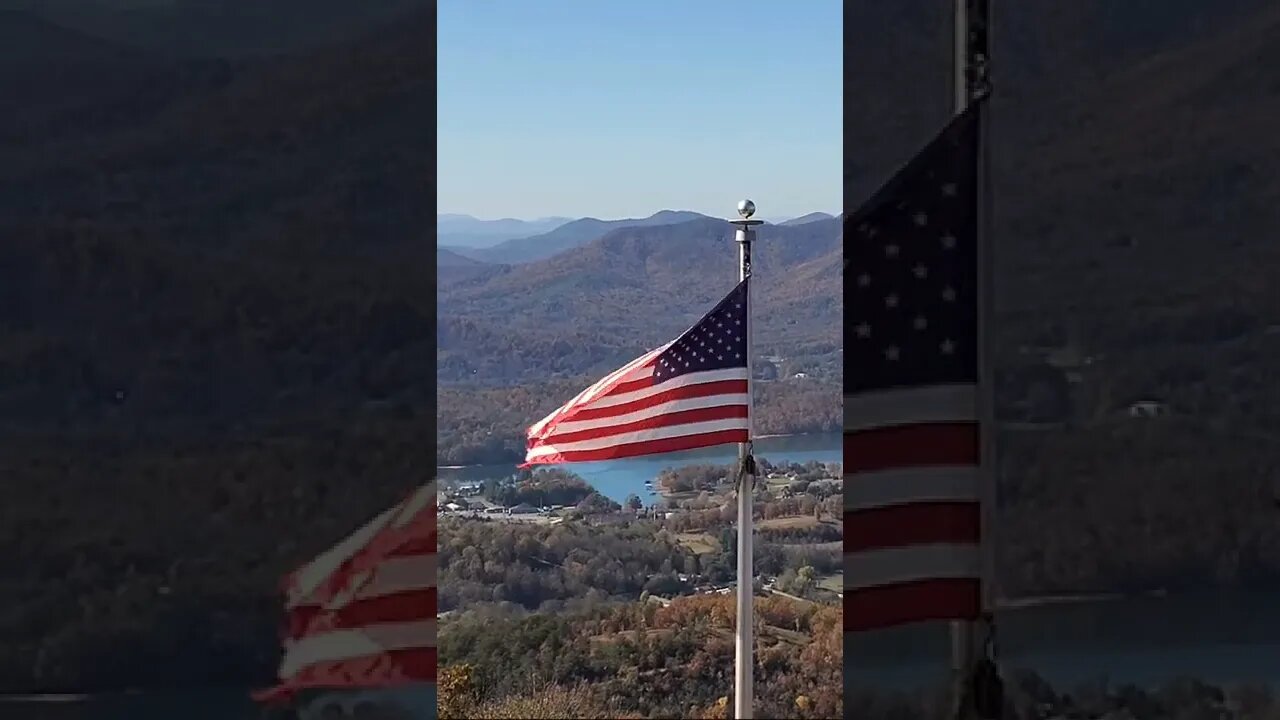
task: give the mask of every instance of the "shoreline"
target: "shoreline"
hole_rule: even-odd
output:
[[[810,437],[824,435],[833,435],[837,433],[811,432],[801,432],[799,433],[781,433],[758,435],[753,438],[753,441],[772,439]],[[437,470],[458,470],[476,468],[505,466],[509,464],[514,465],[519,465],[519,460],[508,463],[507,462],[497,463],[478,463],[459,465],[437,465]]]
[[[1122,593],[1090,593],[1086,594],[1062,594],[1005,598],[997,601],[997,610],[1014,610],[1055,605],[1089,603],[1122,600],[1131,597],[1147,596],[1143,595],[1128,596]]]
[[[17,703],[26,704],[49,703],[75,703],[93,700],[97,696],[89,693],[30,693],[26,694],[0,695],[0,703]]]
[[[1168,596],[1167,591],[1161,589],[1132,593],[1096,593],[1062,594],[1029,596],[1001,599],[997,601],[997,610],[1016,610],[1037,607],[1057,605],[1121,601],[1125,600],[1143,598],[1152,599],[1164,598]]]

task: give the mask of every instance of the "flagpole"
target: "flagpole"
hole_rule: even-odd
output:
[[[753,500],[755,469],[752,453],[753,425],[752,421],[753,407],[752,375],[753,357],[752,317],[753,313],[752,288],[747,286],[746,329],[747,411],[747,442],[739,443],[737,574],[737,628],[735,642],[735,719],[746,720],[752,719],[753,649]],[[739,250],[739,281],[744,281],[752,276],[751,245],[755,235],[754,226],[762,225],[764,221],[750,219],[755,212],[754,203],[748,199],[738,202],[737,211],[740,217],[729,221],[736,226],[735,240]]]
[[[963,706],[967,681],[971,675],[974,657],[972,649],[975,629],[970,621],[957,620],[950,623],[951,643],[951,667],[952,701],[955,717],[966,718],[971,716]],[[969,94],[966,73],[968,62],[968,0],[954,0],[952,89],[953,95],[953,110],[956,115],[963,112],[969,105]],[[979,427],[980,434],[985,433],[985,428]],[[978,343],[981,347],[981,336]]]
[[[953,687],[956,716],[963,718],[978,718],[980,711],[966,691],[979,689],[970,687],[976,669],[986,650],[984,646],[994,631],[995,587],[995,565],[994,520],[996,496],[994,370],[989,324],[994,312],[992,285],[993,260],[988,229],[990,209],[987,115],[985,108],[979,120],[978,141],[978,182],[976,190],[977,219],[978,343],[979,496],[981,519],[981,618],[976,622],[959,621],[951,623]],[[989,92],[988,76],[990,11],[988,0],[954,0],[953,77],[954,112],[958,114],[966,110],[972,102]]]

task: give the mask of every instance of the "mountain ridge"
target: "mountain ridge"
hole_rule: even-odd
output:
[[[534,220],[523,220],[512,218],[502,218],[491,220],[481,220],[468,215],[454,214],[436,214],[436,241],[438,246],[458,250],[466,248],[478,250],[491,247],[506,241],[549,232],[574,220],[570,218],[551,217]]]
[[[800,225],[820,220],[825,220],[834,219],[835,216],[825,212],[817,211],[793,218],[787,220],[776,224],[788,226]]]
[[[526,327],[540,334],[577,333],[594,326],[608,329],[598,341],[592,369],[598,369],[678,333],[702,315],[736,283],[738,270],[733,226],[725,220],[702,218],[677,224],[621,227],[570,251],[490,275],[474,284],[441,286],[437,300],[442,326],[464,322],[487,337],[524,337]],[[761,226],[752,252],[762,321],[756,345],[762,352],[787,347],[792,351],[839,342],[841,227],[835,218],[796,226]],[[451,358],[485,355],[478,349],[445,335],[439,350],[451,360],[440,363],[446,370],[441,380],[472,380],[480,370]],[[805,286],[798,286],[789,270],[826,258],[827,275],[802,274]],[[766,309],[774,297],[784,297],[793,315],[788,318]],[[530,376],[521,370],[507,380]],[[804,331],[791,328],[800,318]]]
[[[661,210],[644,218],[628,218],[613,220],[603,220],[591,217],[579,218],[546,232],[533,236],[508,240],[489,248],[463,253],[470,257],[488,262],[518,264],[547,258],[579,246],[604,235],[615,228],[653,226],[674,224],[707,217],[691,211]]]

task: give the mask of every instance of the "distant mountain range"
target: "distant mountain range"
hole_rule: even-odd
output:
[[[507,240],[528,237],[551,231],[573,220],[574,218],[552,217],[529,221],[507,218],[492,220],[481,220],[468,215],[454,214],[437,214],[437,246],[445,248],[488,248]]]
[[[473,267],[485,265],[485,263],[463,256],[446,248],[437,248],[437,266],[441,268],[464,267]]]
[[[685,222],[621,226],[568,252],[513,268],[493,265],[486,273],[469,273],[466,283],[441,283],[438,293],[438,373],[442,381],[476,379],[518,381],[547,372],[546,360],[552,357],[566,369],[586,366],[601,371],[689,326],[735,283],[737,268],[732,226],[724,220],[699,216]],[[835,353],[841,340],[841,225],[832,218],[794,226],[766,225],[759,230],[754,263],[759,281],[758,346],[763,353],[786,348],[786,355]],[[553,351],[554,339],[581,338]]]
[[[817,221],[833,219],[836,216],[823,212],[814,212],[784,221],[778,224],[790,226],[799,225]]]
[[[491,247],[480,249],[453,247],[441,241],[440,246],[467,257],[487,262],[512,264],[529,262],[547,258],[601,237],[612,230],[627,227],[645,227],[677,224],[697,219],[708,219],[703,215],[689,211],[664,210],[645,218],[634,219],[603,220],[592,218],[583,218],[562,224],[555,228],[533,236],[507,240]]]
[[[663,210],[645,218],[608,220],[553,217],[530,221],[507,218],[498,220],[480,220],[468,215],[452,214],[437,214],[437,246],[458,255],[483,262],[506,263],[519,263],[542,259],[598,238],[617,228],[653,226],[673,224],[709,217],[692,211]],[[767,222],[784,225],[797,225],[819,220],[832,219],[833,215],[822,212],[815,212],[794,218]]]

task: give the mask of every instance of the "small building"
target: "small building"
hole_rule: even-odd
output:
[[[538,508],[533,507],[527,503],[521,503],[508,509],[507,513],[512,515],[523,514],[534,514],[539,512]]]

